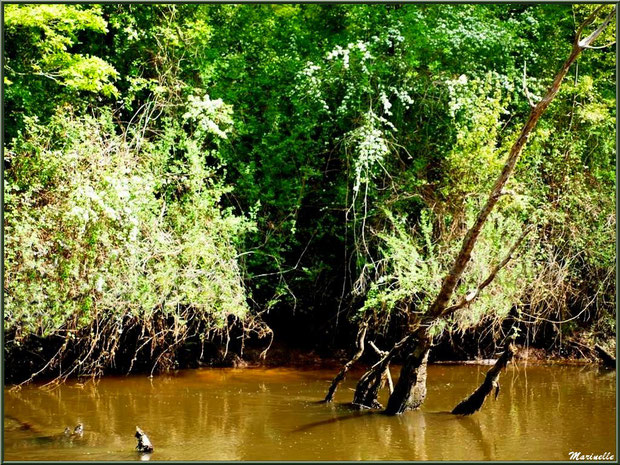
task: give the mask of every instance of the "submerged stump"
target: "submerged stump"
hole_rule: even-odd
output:
[[[148,437],[137,425],[136,430],[135,436],[138,442],[136,448],[139,452],[144,453],[148,453],[153,452],[153,446]]]
[[[516,352],[516,347],[510,342],[495,364],[487,373],[484,382],[468,397],[462,401],[453,409],[451,413],[457,415],[471,415],[480,409],[487,397],[495,387],[495,399],[499,394],[499,377],[501,372],[513,358]]]

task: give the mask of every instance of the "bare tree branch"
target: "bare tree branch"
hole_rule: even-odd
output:
[[[603,4],[597,7],[581,24],[577,30],[575,36],[575,44],[576,44],[580,41],[582,33],[585,27],[592,23],[597,16],[598,14],[605,5]]]
[[[597,50],[606,48],[612,46],[616,44],[616,41],[600,46],[586,46],[583,48]]]
[[[585,48],[589,46],[594,42],[607,26],[615,16],[616,8],[614,5],[614,7],[607,16],[598,28],[593,31],[586,39],[577,41],[577,45],[582,48]],[[596,14],[599,11],[603,5],[602,5],[594,11]]]

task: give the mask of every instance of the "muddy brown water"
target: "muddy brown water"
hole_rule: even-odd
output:
[[[616,456],[616,373],[593,367],[559,366],[512,366],[501,376],[501,391],[498,399],[489,398],[479,413],[469,417],[455,417],[447,412],[481,382],[488,366],[431,365],[428,371],[428,398],[422,410],[391,417],[366,411],[358,413],[347,408],[359,372],[350,374],[338,390],[333,405],[319,404],[335,374],[333,369],[264,368],[188,370],[152,378],[144,376],[106,377],[96,383],[71,381],[51,390],[32,384],[17,391],[4,390],[4,456],[5,460],[403,460],[567,460],[571,451],[596,454],[610,453]],[[148,434],[156,449],[149,457],[136,453],[134,434],[137,424]],[[85,431],[83,439],[67,440],[57,438],[66,426],[73,426],[79,422],[84,424]],[[380,399],[385,405],[387,392]]]

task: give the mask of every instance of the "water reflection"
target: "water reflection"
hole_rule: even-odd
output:
[[[95,384],[72,382],[50,389],[28,386],[18,391],[5,391],[5,458],[9,460],[476,460],[567,460],[569,450],[579,450],[585,453],[615,452],[615,373],[586,367],[545,366],[511,367],[501,378],[502,387],[498,399],[488,398],[481,412],[471,417],[455,417],[448,412],[482,380],[488,366],[429,366],[427,402],[422,410],[392,417],[366,411],[351,411],[346,405],[351,399],[357,373],[352,373],[339,389],[333,404],[320,404],[334,373],[325,370],[277,369],[201,369],[152,378],[141,376],[106,378]],[[156,450],[148,456],[135,453],[135,425],[145,429]],[[58,439],[66,426],[72,427],[79,422],[84,423],[84,438],[64,442]],[[387,392],[379,400],[385,404]]]

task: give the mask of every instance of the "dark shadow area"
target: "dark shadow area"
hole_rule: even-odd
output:
[[[303,425],[293,430],[292,433],[301,432],[309,430],[323,425],[330,424],[361,417],[372,415],[380,414],[382,412],[370,411],[362,411],[358,410],[356,413],[340,417],[324,420]]]

